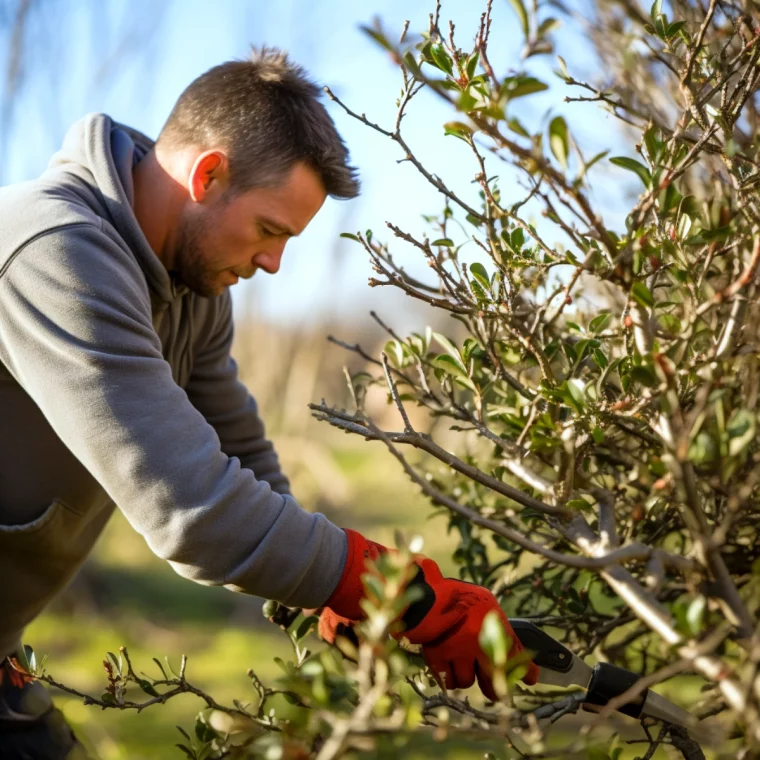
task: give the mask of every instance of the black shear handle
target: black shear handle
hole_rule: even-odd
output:
[[[530,621],[519,619],[509,619],[510,625],[524,647],[532,653],[532,660],[538,666],[562,673],[568,672],[571,668],[573,663],[573,653]]]
[[[625,692],[639,680],[640,676],[625,669],[606,663],[598,663],[594,668],[592,678],[589,684],[585,704],[604,706],[612,699]],[[634,718],[639,718],[648,692],[647,688],[632,702],[619,706],[618,711]]]

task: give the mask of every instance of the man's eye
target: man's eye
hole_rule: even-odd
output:
[[[262,238],[271,237],[275,235],[275,233],[271,230],[267,228],[262,226],[261,228],[260,226],[260,234]]]

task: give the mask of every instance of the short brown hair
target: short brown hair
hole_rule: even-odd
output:
[[[350,154],[320,99],[321,91],[300,66],[291,62],[284,51],[264,47],[259,49],[253,48],[249,60],[226,62],[211,69],[194,80],[181,94],[158,138],[157,145],[192,145],[204,148],[219,144],[228,152],[231,190],[236,191],[275,185],[299,162],[304,162],[319,174],[328,195],[342,199],[354,198],[360,192],[356,169],[348,163]]]

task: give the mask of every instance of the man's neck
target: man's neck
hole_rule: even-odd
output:
[[[174,231],[177,227],[178,207],[178,185],[162,165],[154,147],[133,169],[134,193],[134,212],[138,222],[150,246],[168,270],[172,269],[174,262]]]

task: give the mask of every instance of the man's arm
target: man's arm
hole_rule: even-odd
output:
[[[263,423],[258,413],[256,402],[239,378],[236,363],[230,354],[233,337],[233,326],[231,300],[228,290],[224,295],[216,299],[215,330],[195,361],[190,380],[186,389],[192,403],[215,429],[220,439],[222,451],[229,457],[236,456],[244,467],[250,469],[258,480],[268,482],[273,490],[283,495],[290,494],[289,480],[282,472],[272,443],[266,438]]]
[[[321,515],[308,514],[289,496],[280,494],[222,451],[217,434],[173,379],[152,324],[148,290],[137,262],[99,227],[83,223],[39,236],[13,256],[0,275],[0,358],[44,414],[61,440],[96,478],[157,555],[169,561],[178,573],[203,584],[220,585],[280,600],[286,604],[313,607],[322,604],[338,583],[346,556],[346,535]]]

